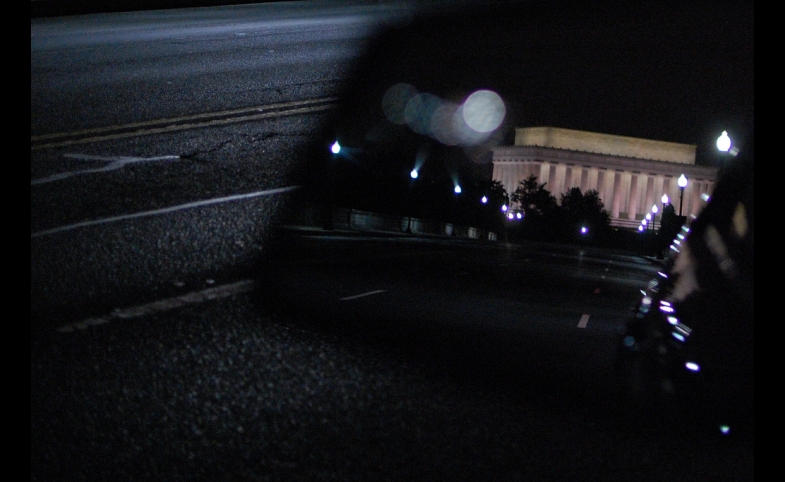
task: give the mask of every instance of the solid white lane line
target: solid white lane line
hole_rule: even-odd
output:
[[[233,295],[251,291],[254,287],[254,280],[245,280],[237,282],[206,289],[201,291],[188,293],[180,296],[164,299],[145,304],[127,308],[116,309],[109,315],[97,318],[92,318],[60,327],[56,331],[63,332],[70,332],[87,328],[89,326],[107,323],[115,319],[128,319],[163,312],[191,304],[223,298]]]
[[[64,157],[82,160],[99,160],[110,161],[110,163],[103,167],[97,168],[63,172],[46,177],[31,180],[31,185],[36,185],[55,181],[67,178],[76,175],[111,171],[119,169],[130,163],[155,161],[166,160],[178,160],[181,156],[174,155],[154,157],[149,158],[120,156],[112,157],[95,156],[72,154],[64,154]]]
[[[263,196],[283,193],[295,190],[300,186],[288,186],[290,187],[279,188],[243,194],[211,199],[178,205],[160,209],[87,221],[59,227],[37,232],[31,234],[31,238],[34,238],[56,233],[93,225],[104,224],[118,221],[164,214],[186,209],[246,199]]]
[[[586,328],[590,315],[587,314],[583,314],[578,324],[578,328]]]
[[[372,295],[382,293],[388,291],[386,290],[374,290],[376,291],[372,291],[356,295],[343,298],[341,298],[342,301],[346,301],[355,299]]]

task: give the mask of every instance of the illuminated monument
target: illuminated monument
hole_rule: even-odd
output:
[[[493,179],[502,183],[509,194],[513,193],[521,180],[534,174],[557,199],[570,188],[579,186],[582,192],[592,189],[597,191],[611,217],[611,226],[636,228],[655,203],[662,209],[660,198],[665,194],[678,205],[680,190],[677,181],[682,173],[690,180],[683,193],[683,213],[689,219],[698,214],[703,205],[702,194],[711,195],[718,168],[695,166],[696,145],[691,145],[550,127],[516,128],[515,145],[511,147],[498,147],[493,149]]]

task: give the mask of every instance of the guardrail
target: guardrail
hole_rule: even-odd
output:
[[[395,233],[407,233],[425,235],[467,238],[481,240],[498,241],[497,233],[474,227],[458,225],[450,223],[412,217],[379,213],[353,209],[341,208],[332,209],[330,226],[334,229],[361,231]],[[305,206],[298,209],[290,215],[287,224],[315,228],[326,227],[325,214],[313,206]]]

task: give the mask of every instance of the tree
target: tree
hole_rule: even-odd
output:
[[[536,175],[530,175],[529,177],[519,182],[519,185],[511,197],[512,201],[518,203],[520,207],[524,210],[525,215],[530,219],[535,218],[548,217],[556,212],[558,208],[556,199],[545,187],[547,183],[538,183]]]
[[[487,200],[486,204],[491,208],[500,209],[502,205],[509,204],[509,196],[502,183],[496,180],[485,180],[479,183],[479,190],[483,196],[486,196]]]
[[[561,196],[561,208],[563,215],[563,226],[567,235],[571,232],[577,232],[577,230],[584,226],[588,228],[590,233],[602,233],[610,226],[610,217],[608,213],[604,208],[604,204],[599,196],[599,192],[592,189],[582,194],[580,187],[573,187]]]

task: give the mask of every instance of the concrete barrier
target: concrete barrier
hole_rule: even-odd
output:
[[[486,231],[480,228],[465,226],[425,219],[343,208],[336,208],[331,212],[332,229],[338,229],[375,232],[406,233],[454,237],[498,241],[497,233]],[[327,213],[314,206],[304,205],[292,210],[284,224],[314,228],[324,227]]]

